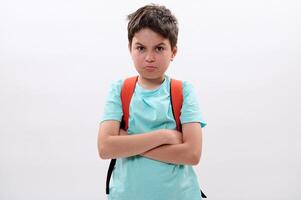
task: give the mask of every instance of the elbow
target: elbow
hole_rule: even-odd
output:
[[[98,150],[99,156],[100,158],[104,160],[111,159],[116,159],[114,152],[110,151],[112,150],[107,148],[108,147],[102,146],[104,147],[99,147],[99,152]]]
[[[102,151],[99,152],[99,157],[104,160],[109,159],[111,158],[107,155],[107,154]]]
[[[97,145],[98,149],[98,154],[100,158],[104,160],[109,159],[110,159],[110,151],[108,147],[109,147],[107,140],[108,139],[104,139],[104,137],[101,141],[99,138]]]
[[[198,165],[200,161],[200,157],[201,157],[200,153],[193,153],[191,156],[191,165]]]
[[[99,151],[99,157],[104,160],[106,159],[106,158],[103,152]]]
[[[103,148],[98,148],[98,154],[101,159],[105,159],[105,156]]]
[[[192,165],[198,165],[200,160],[201,159],[197,158],[192,161]]]
[[[104,160],[109,159],[108,153],[106,151],[104,147],[98,147],[98,153],[100,158]]]
[[[202,153],[201,149],[193,148],[191,148],[191,145],[187,145],[186,151],[185,155],[186,153],[187,164],[192,165],[198,165],[200,161],[201,157],[201,153]]]

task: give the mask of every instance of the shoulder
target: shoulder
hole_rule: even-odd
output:
[[[110,88],[110,93],[114,93],[120,95],[122,89],[125,83],[127,86],[134,84],[132,83],[136,84],[136,82],[137,76],[130,76],[132,77],[127,77],[123,79],[118,79],[112,82]],[[127,90],[129,88],[124,88]]]
[[[119,96],[124,80],[122,79],[118,79],[113,81],[112,81],[110,85],[110,89],[109,92],[111,95],[114,94],[118,94]]]
[[[192,83],[186,80],[183,80],[171,78],[172,79],[178,81],[182,83],[182,89],[183,95],[184,97],[192,93],[194,93],[194,87]]]
[[[122,87],[124,80],[122,79],[118,79],[111,82],[111,87],[113,88],[120,89]]]
[[[189,93],[194,92],[194,87],[192,83],[188,81],[184,80],[183,82],[182,80],[183,88],[183,94],[186,95],[191,94]]]
[[[122,108],[120,96],[120,91],[123,81],[122,79],[118,79],[120,80],[115,80],[111,82],[108,94],[107,93],[106,101],[105,101],[103,114],[100,121],[110,120],[114,120],[121,121],[122,113]]]
[[[195,88],[191,82],[187,81],[182,81],[183,83],[183,103],[181,111],[181,118],[180,116],[181,122],[182,124],[186,123],[195,122],[200,122],[202,127],[206,126],[207,123],[205,121],[202,115],[199,104],[199,99],[197,95],[197,90],[196,92]]]

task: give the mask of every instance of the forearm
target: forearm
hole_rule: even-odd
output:
[[[188,147],[186,143],[182,143],[182,144],[167,145],[163,145],[153,149],[141,154],[141,156],[168,163],[178,164],[195,165],[197,164],[197,162],[194,154],[188,151]]]
[[[166,144],[167,140],[166,134],[164,134],[163,130],[158,130],[150,132],[139,134],[127,135],[109,136],[106,141],[104,149],[103,159],[110,159],[122,157],[128,157],[141,154],[145,152],[161,145]]]

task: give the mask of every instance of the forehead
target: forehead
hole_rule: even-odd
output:
[[[148,28],[144,28],[137,32],[135,34],[132,41],[133,44],[139,43],[147,46],[150,45],[150,46],[155,45],[162,43],[167,45],[169,44],[169,40],[161,35],[155,32]]]

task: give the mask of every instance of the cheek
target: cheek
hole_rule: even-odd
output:
[[[136,66],[140,66],[140,64],[144,62],[144,57],[140,54],[132,54],[132,58],[134,63],[135,63]]]
[[[144,59],[140,56],[134,56],[133,58],[134,62],[140,62]]]
[[[170,61],[170,56],[168,55],[165,55],[161,56],[160,62],[163,64],[168,64]]]

